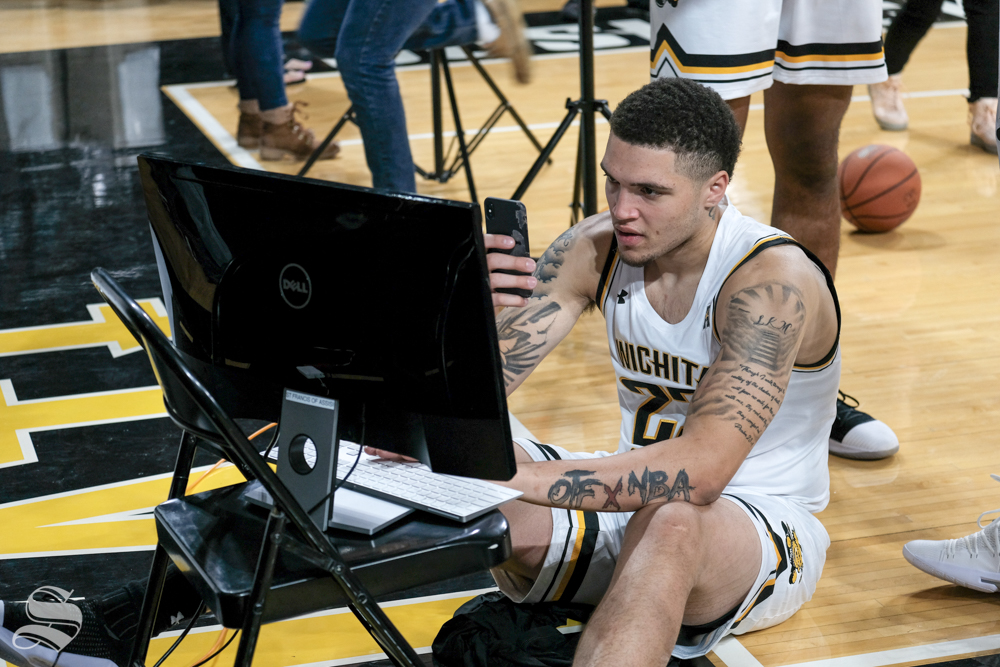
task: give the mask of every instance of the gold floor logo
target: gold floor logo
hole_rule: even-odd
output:
[[[43,586],[32,592],[26,603],[26,614],[33,623],[20,628],[13,635],[13,646],[23,650],[41,646],[61,652],[78,634],[82,626],[82,612],[78,606],[69,602],[72,592],[53,586]]]

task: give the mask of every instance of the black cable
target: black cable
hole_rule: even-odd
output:
[[[208,662],[212,660],[224,651],[233,641],[239,633],[239,628],[234,633],[232,637],[220,648],[209,656],[194,665],[193,667],[200,667]]]
[[[172,645],[154,665],[154,667],[160,667],[162,664],[180,644],[193,627],[206,608],[206,603],[202,600],[197,610],[185,628]]]
[[[341,488],[354,471],[360,460],[364,447],[363,445],[359,445],[357,455],[353,465],[343,479],[337,479],[331,492],[326,495],[307,511],[307,514],[311,514],[321,505],[332,496],[334,495],[337,490]],[[364,433],[364,428],[361,432]]]
[[[267,460],[271,452],[276,445],[277,444],[280,432],[280,425],[276,425],[274,428],[274,432],[271,440],[263,454],[264,459]]]
[[[306,513],[310,514],[329,498],[334,495],[337,490],[341,488],[354,471],[359,463],[364,447],[366,427],[365,409],[362,405],[361,427],[362,426],[361,436],[357,455],[354,463],[342,480],[335,480],[332,491],[325,496],[320,500],[311,508]],[[339,440],[337,445],[339,448]]]

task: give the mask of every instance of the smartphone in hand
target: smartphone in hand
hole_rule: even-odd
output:
[[[529,246],[526,209],[523,203],[519,201],[489,197],[484,202],[487,233],[510,236],[515,239],[515,246],[509,250],[492,249],[488,252],[499,252],[518,257],[529,257]],[[530,289],[510,288],[497,288],[498,292],[512,294],[527,298],[533,293]],[[530,273],[521,271],[498,269],[497,272],[513,275],[530,275]]]

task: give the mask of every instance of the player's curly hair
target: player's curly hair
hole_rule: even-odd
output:
[[[730,108],[717,92],[693,81],[681,78],[656,79],[627,96],[616,108],[610,120],[611,129],[616,137],[630,144],[675,151],[678,169],[686,176],[700,182],[723,169],[732,177],[741,146],[740,129]]]

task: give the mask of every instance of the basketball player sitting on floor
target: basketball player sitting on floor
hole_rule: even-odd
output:
[[[507,391],[513,391],[569,331],[588,306],[597,305],[606,317],[623,418],[618,454],[582,454],[518,438],[518,474],[507,484],[524,492],[524,499],[502,507],[511,525],[513,557],[493,573],[502,591],[519,602],[558,600],[599,604],[580,640],[576,664],[666,665],[670,655],[688,658],[708,653],[723,636],[772,626],[791,616],[814,593],[830,540],[813,514],[828,503],[827,439],[835,412],[840,367],[838,307],[831,279],[822,264],[786,235],[741,215],[725,198],[740,146],[740,130],[730,109],[716,92],[686,79],[654,81],[625,99],[614,112],[603,166],[610,210],[569,229],[548,248],[531,277],[493,274],[494,286],[534,288],[531,299],[495,293],[494,304],[508,306],[497,320]],[[92,616],[123,639],[142,598],[135,583],[86,607]],[[160,618],[193,605],[172,583],[160,608]],[[490,268],[530,269],[532,260],[491,253]],[[23,605],[8,605],[3,624],[8,631],[24,618]],[[0,656],[25,667],[27,656],[0,640]],[[122,666],[126,646],[116,646],[99,656]],[[487,246],[504,248],[512,239],[490,236]],[[76,648],[71,643],[62,654],[65,661]]]
[[[659,79],[626,97],[611,116],[611,134],[603,161],[609,209],[568,230],[547,249],[534,271],[534,279],[495,276],[493,283],[535,288],[530,299],[497,294],[495,300],[512,306],[497,316],[507,393],[515,390],[593,304],[605,315],[623,419],[617,455],[579,453],[518,438],[518,473],[507,485],[525,492],[522,499],[501,508],[511,524],[514,557],[493,573],[500,588],[517,602],[570,601],[599,604],[581,638],[574,665],[665,665],[671,653],[685,659],[708,653],[723,636],[767,627],[785,620],[814,594],[830,538],[815,516],[829,502],[827,439],[835,414],[840,368],[838,304],[825,266],[785,234],[741,215],[725,198],[740,146],[740,130],[730,109],[717,93],[687,79]],[[505,268],[521,268],[531,260],[507,258]]]

